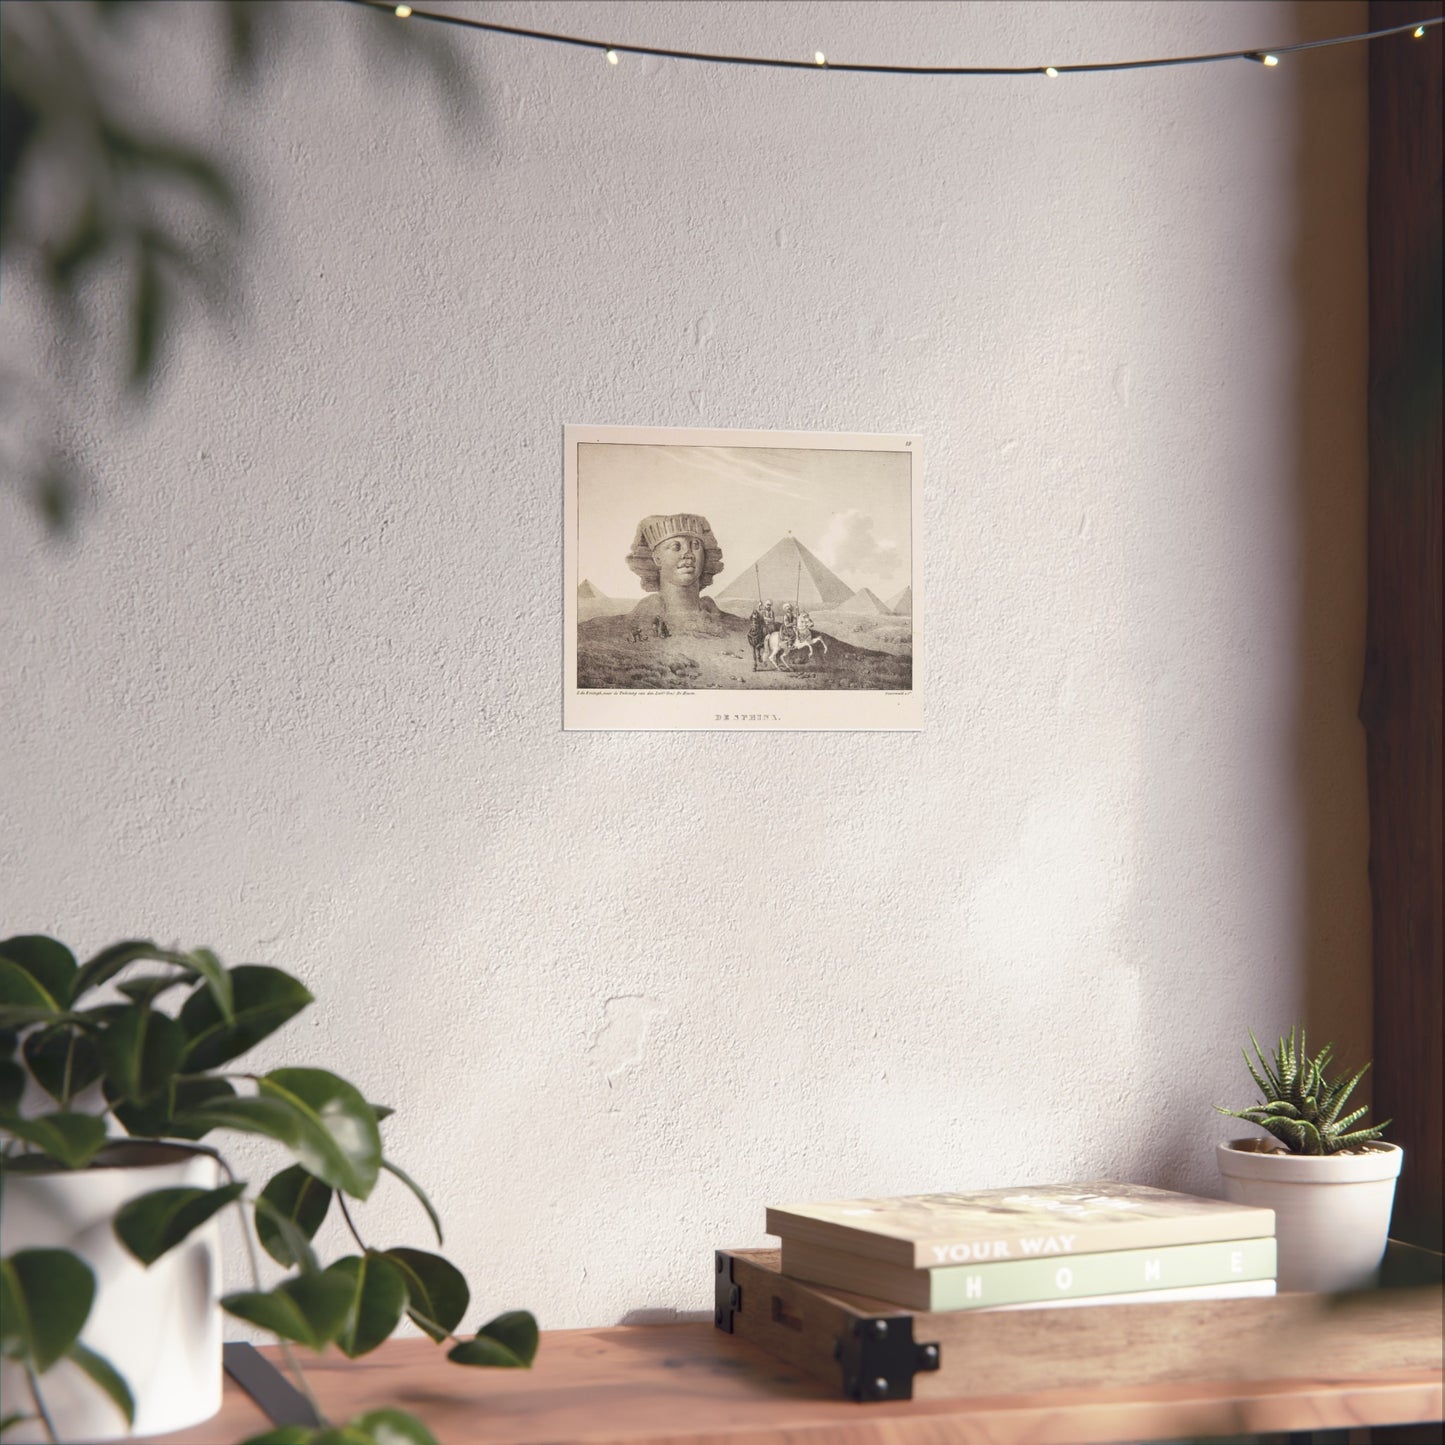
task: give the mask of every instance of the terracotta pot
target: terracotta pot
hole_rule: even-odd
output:
[[[1368,1286],[1384,1254],[1403,1151],[1396,1145],[1375,1140],[1357,1153],[1311,1156],[1278,1152],[1272,1139],[1248,1138],[1218,1144],[1217,1156],[1227,1200],[1272,1209],[1276,1214],[1279,1290],[1332,1292]]]
[[[118,1209],[130,1199],[155,1189],[190,1186],[212,1189],[220,1184],[215,1158],[182,1145],[121,1141],[106,1148],[83,1170],[6,1168],[0,1222],[0,1254],[28,1248],[66,1248],[83,1258],[96,1274],[96,1296],[80,1341],[107,1358],[128,1384],[136,1405],[134,1435],[172,1432],[204,1421],[219,1411],[222,1393],[219,1224],[215,1217],[147,1269],[121,1246],[110,1225]],[[62,1441],[109,1441],[128,1436],[124,1417],[103,1391],[69,1361],[60,1360],[40,1378],[41,1395]],[[6,1360],[0,1368],[0,1395],[9,1410],[31,1409],[22,1366]],[[46,1439],[39,1421],[31,1421],[6,1433],[6,1444]]]

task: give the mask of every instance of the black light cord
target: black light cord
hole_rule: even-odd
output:
[[[1445,24],[1445,16],[1388,28],[1274,47],[1152,59],[1085,64],[1037,65],[1016,67],[918,66],[832,62],[817,51],[812,61],[707,53],[604,41],[506,25],[374,0],[343,0],[347,3],[396,16],[593,51],[603,54],[612,65],[624,54],[729,66],[877,74],[949,76],[987,76],[1040,75],[1053,78],[1063,74],[1133,70],[1243,60],[1273,66],[1283,56],[1312,49],[1363,42],[1406,33],[1422,38],[1427,30]]]

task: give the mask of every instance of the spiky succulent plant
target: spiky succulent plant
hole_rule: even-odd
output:
[[[1264,1099],[1242,1111],[1215,1106],[1220,1113],[1254,1122],[1279,1140],[1290,1153],[1301,1155],[1331,1155],[1380,1138],[1390,1119],[1375,1127],[1350,1130],[1368,1111],[1368,1105],[1342,1115],[1345,1103],[1371,1064],[1367,1063],[1350,1079],[1329,1081],[1324,1073],[1333,1053],[1333,1044],[1327,1044],[1313,1060],[1308,1056],[1304,1025],[1298,1027],[1298,1046],[1293,1026],[1288,1039],[1280,1038],[1272,1063],[1265,1058],[1251,1030],[1250,1038],[1263,1073],[1256,1069],[1247,1050],[1243,1051],[1247,1066]]]

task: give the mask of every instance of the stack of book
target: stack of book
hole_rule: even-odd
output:
[[[1275,1293],[1276,1257],[1274,1211],[1131,1184],[1107,1181],[1061,1186],[1031,1186],[966,1194],[936,1194],[772,1207],[767,1210],[767,1231],[781,1239],[781,1272],[798,1280],[924,1311],[1017,1308],[1259,1296]]]

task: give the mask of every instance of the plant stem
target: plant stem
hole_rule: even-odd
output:
[[[27,1362],[25,1366],[25,1373],[32,1398],[49,1440],[53,1442],[58,1441],[58,1435],[40,1393],[38,1380],[31,1365]]]
[[[65,1111],[69,1109],[72,1091],[73,1065],[74,1054],[78,1036],[72,1031],[69,1036],[62,1082],[61,1110]]]
[[[345,1203],[344,1195],[338,1190],[335,1196],[346,1224],[353,1238],[365,1254],[368,1248],[356,1228]]]
[[[326,1426],[331,1423],[320,1407],[299,1364],[287,1341],[278,1335],[276,1339],[283,1357],[320,1425]],[[241,1220],[241,1229],[247,1252],[253,1286],[257,1293],[262,1292],[259,1259],[249,1224],[243,1198],[239,1198],[234,1202]],[[231,1184],[237,1181],[228,1163],[218,1152],[208,1151],[213,1154]]]

